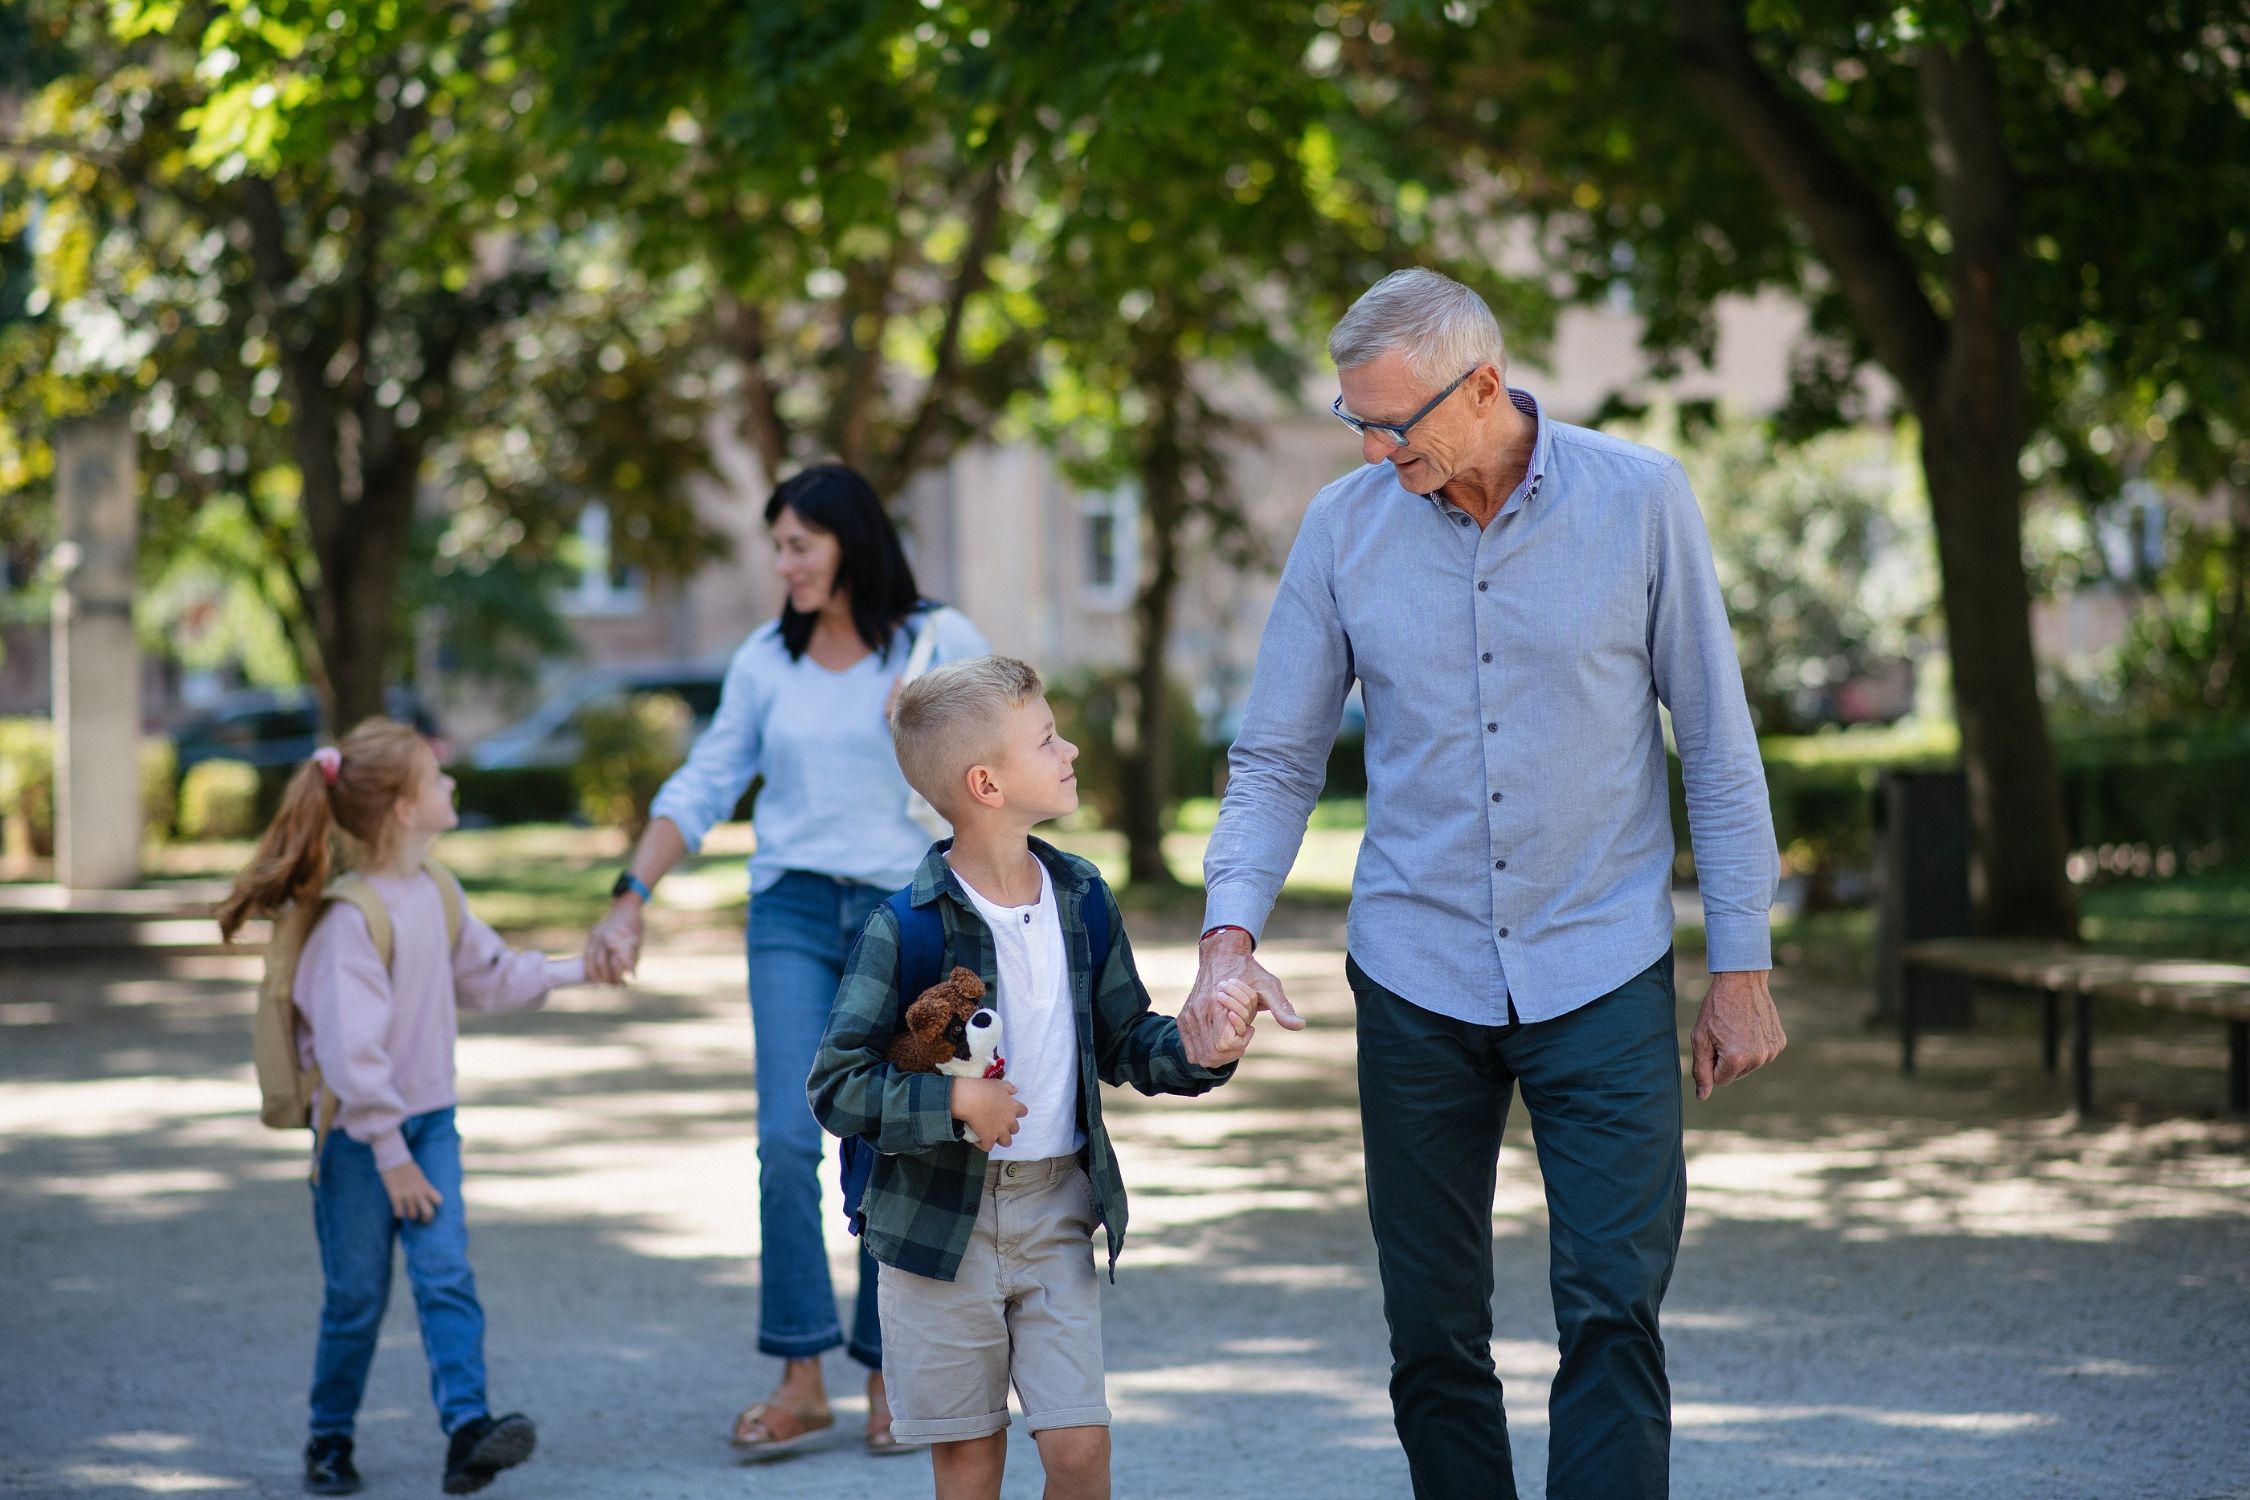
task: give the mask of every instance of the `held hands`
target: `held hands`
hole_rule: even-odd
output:
[[[1258,1004],[1258,992],[1244,979],[1230,977],[1192,996],[1176,1020],[1188,1062],[1203,1068],[1222,1068],[1242,1058],[1254,1033],[1254,1020]]]
[[[410,1161],[382,1171],[381,1178],[395,1218],[427,1224],[432,1221],[443,1201],[442,1196],[426,1178],[417,1163]]]
[[[987,1151],[1010,1144],[1027,1109],[1016,1100],[1017,1088],[1003,1079],[954,1078],[951,1085],[950,1108],[952,1116],[967,1127],[973,1144]]]
[[[621,984],[636,967],[644,932],[642,905],[636,896],[624,896],[615,901],[610,911],[589,933],[584,954],[588,981],[598,984]]]

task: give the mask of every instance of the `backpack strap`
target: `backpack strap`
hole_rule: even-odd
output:
[[[955,613],[949,606],[927,601],[920,612],[923,617],[921,626],[915,633],[900,681],[911,681],[926,672],[933,663],[939,627],[943,620]]]
[[[331,884],[322,895],[323,904],[342,902],[356,908],[365,920],[378,958],[387,971],[394,959],[394,937],[388,908],[369,882],[357,874],[347,874]]]
[[[445,920],[448,954],[456,947],[465,921],[465,896],[458,878],[447,868],[434,859],[426,859],[423,868],[431,876],[439,891]]]
[[[1110,917],[1110,893],[1105,881],[1096,873],[1081,909],[1081,920],[1087,932],[1094,981],[1098,979],[1108,960],[1114,939]]]
[[[913,999],[940,981],[944,946],[943,918],[936,903],[918,907],[913,903],[911,886],[894,893],[886,902],[898,927],[898,973],[896,993],[901,1013]],[[858,1235],[864,1231],[862,1200],[871,1179],[877,1153],[868,1141],[857,1135],[842,1139],[839,1156],[843,1209],[851,1233]]]
[[[913,903],[911,886],[890,895],[885,904],[891,909],[899,930],[899,995],[903,1005],[940,981],[944,939],[942,916],[936,903],[918,907]]]

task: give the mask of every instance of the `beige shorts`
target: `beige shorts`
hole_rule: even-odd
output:
[[[1092,1240],[1095,1224],[1090,1181],[1075,1157],[989,1163],[977,1219],[956,1277],[951,1283],[881,1266],[877,1285],[884,1351],[883,1370],[896,1438],[918,1442],[961,1442],[1001,1431],[1009,1425],[1007,1391],[1012,1378],[1028,1430],[1110,1424],[1105,1402],[1099,1292]]]

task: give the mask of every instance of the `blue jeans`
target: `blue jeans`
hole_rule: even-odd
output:
[[[759,1350],[782,1358],[810,1358],[844,1344],[821,1228],[831,1218],[842,1224],[838,1184],[821,1174],[823,1133],[811,1111],[805,1087],[841,980],[845,958],[871,911],[891,894],[888,890],[792,870],[751,899],[747,928],[750,1006],[754,1028],[762,1258]],[[862,1246],[849,1353],[872,1370],[882,1368],[875,1263]]]
[[[1512,1092],[1520,1088],[1531,1122],[1549,1210],[1551,1292],[1562,1360],[1549,1396],[1549,1500],[1662,1500],[1669,1488],[1670,1397],[1658,1316],[1680,1243],[1685,1205],[1682,1098],[1670,952],[1634,979],[1581,1008],[1546,1022],[1479,1025],[1425,1011],[1347,963],[1357,1006],[1359,1075],[1370,1211],[1393,1358],[1390,1392],[1416,1500],[1511,1500],[1517,1494],[1500,1387],[1490,1352],[1495,1254],[1491,1218],[1501,1138]]]
[[[333,1129],[326,1140],[312,1197],[324,1282],[324,1298],[310,1403],[310,1430],[314,1436],[352,1434],[389,1297],[394,1236],[403,1242],[436,1408],[446,1433],[488,1413],[483,1348],[484,1320],[468,1258],[468,1235],[463,1205],[460,1143],[452,1106],[408,1118],[402,1130],[414,1160],[443,1199],[432,1221],[424,1224],[395,1217],[371,1148]]]

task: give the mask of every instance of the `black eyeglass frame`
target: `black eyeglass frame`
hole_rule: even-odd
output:
[[[1343,407],[1343,397],[1340,392],[1331,406],[1332,413],[1356,433],[1363,435],[1370,431],[1390,442],[1395,449],[1409,445],[1411,429],[1427,417],[1477,371],[1486,366],[1481,362],[1465,371],[1407,419],[1397,423],[1378,422],[1359,418],[1346,412]]]

